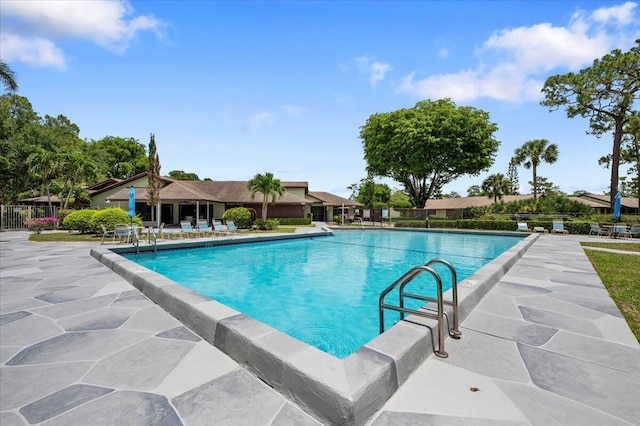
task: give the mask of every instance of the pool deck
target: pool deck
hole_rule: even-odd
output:
[[[29,243],[27,232],[0,232],[0,422],[3,426],[33,424],[94,424],[241,425],[307,425],[323,424],[216,348],[199,337],[121,277],[89,255],[92,243]],[[366,423],[374,426],[414,424],[506,425],[639,424],[640,412],[640,347],[587,259],[579,242],[598,238],[579,236],[540,235],[520,260],[502,278],[461,323],[462,340],[447,339],[448,359],[431,356],[418,366],[394,394]]]

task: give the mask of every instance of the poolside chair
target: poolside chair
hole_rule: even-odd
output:
[[[564,228],[564,224],[562,220],[554,220],[553,223],[551,233],[555,234],[557,233],[561,233],[564,235],[568,235],[569,231]]]
[[[162,222],[159,228],[159,234],[161,239],[166,239],[164,238],[170,239],[174,236],[181,236],[181,230],[175,229],[167,229],[165,228],[165,224],[166,223]]]
[[[213,222],[212,223],[214,232],[220,234],[229,234],[230,232],[228,226],[223,224],[219,221],[215,221]]]
[[[532,232],[537,233],[548,233],[548,230],[546,228],[539,226],[535,226],[534,228],[533,226]]]
[[[631,238],[631,235],[629,230],[626,224],[615,224],[612,229],[612,234],[611,236],[615,238]]]
[[[593,235],[600,236],[608,236],[610,232],[606,229],[601,228],[598,223],[591,223],[590,226],[589,236]]]
[[[236,226],[233,220],[227,220],[226,223],[227,227],[229,232],[235,233],[239,232],[239,230]]]
[[[531,232],[531,229],[528,228],[528,224],[525,222],[526,223],[520,222],[519,221],[517,225],[517,229],[518,231],[527,232]]]
[[[115,231],[111,231],[107,230],[105,226],[101,224],[100,226],[101,226],[103,233],[101,241],[101,244],[103,244],[105,238],[113,238],[111,239],[115,240]]]
[[[117,224],[115,225],[114,234],[114,242],[116,237],[117,238],[119,239],[119,242],[123,242],[128,243],[132,238],[132,229],[129,225],[123,224]]]
[[[203,219],[198,219],[197,224],[197,228],[199,232],[203,235],[212,234],[214,234],[212,226],[208,226],[207,221]]]
[[[640,238],[640,224],[635,224],[631,226],[629,230],[629,233],[632,238]]]
[[[196,236],[194,237],[200,236],[200,231],[194,228],[189,220],[184,220],[180,221],[181,228],[181,232],[183,235],[190,236]]]

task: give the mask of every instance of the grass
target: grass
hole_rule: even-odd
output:
[[[636,252],[640,252],[640,243],[633,243],[611,242],[582,242],[581,245],[587,247],[593,247],[606,248],[627,251]]]
[[[620,310],[636,338],[640,343],[640,256],[631,254],[623,254],[592,250],[586,248],[585,252],[611,296]],[[629,246],[632,244],[608,243],[601,243],[610,248],[615,248],[611,245]],[[592,246],[600,243],[583,243],[584,246]]]

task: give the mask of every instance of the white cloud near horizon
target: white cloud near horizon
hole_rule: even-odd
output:
[[[74,39],[87,40],[101,47],[117,54],[124,54],[137,34],[143,31],[150,31],[160,38],[165,25],[151,15],[134,16],[134,11],[127,0],[110,1],[104,0],[80,1],[13,1],[9,0],[2,3],[2,31],[0,35],[3,41],[2,57],[7,61],[15,60],[22,61],[34,66],[50,66],[60,69],[66,68],[63,51],[55,44],[58,39]],[[27,53],[21,54],[21,50],[26,47]]]
[[[497,31],[493,33],[477,52],[480,59],[475,67],[454,73],[431,75],[424,78],[417,77],[418,73],[413,71],[404,76],[396,88],[396,94],[407,94],[421,99],[430,98],[449,98],[461,102],[473,101],[479,98],[488,98],[509,102],[538,101],[542,96],[540,91],[549,72],[555,69],[574,71],[589,65],[597,58],[616,48],[629,44],[640,34],[635,15],[636,3],[627,2],[619,6],[598,9],[589,15],[581,11],[575,13],[567,26],[559,27],[546,23]]]

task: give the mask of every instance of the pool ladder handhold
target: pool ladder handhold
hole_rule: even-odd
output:
[[[448,261],[441,259],[433,259],[423,265],[413,267],[381,293],[379,300],[380,333],[384,333],[384,309],[394,310],[401,313],[401,319],[403,319],[406,313],[428,318],[437,319],[438,323],[438,347],[434,352],[436,356],[444,358],[449,357],[444,348],[445,330],[444,318],[446,315],[443,308],[444,305],[452,306],[452,327],[447,329],[449,336],[455,339],[459,339],[462,333],[459,331],[458,308],[457,281],[457,275],[454,267]],[[423,272],[427,272],[436,280],[437,288],[437,297],[435,298],[405,292],[406,285]],[[435,264],[443,264],[450,270],[452,278],[452,301],[443,299],[442,281],[439,274],[435,270],[430,267]],[[405,298],[409,298],[419,300],[431,302],[436,302],[437,308],[434,314],[432,308],[423,308],[433,312],[428,312],[406,308],[404,305]],[[384,300],[387,294],[397,287],[399,287],[399,302],[397,306],[395,305],[386,304]]]

